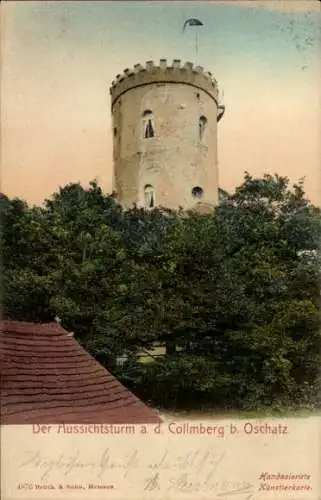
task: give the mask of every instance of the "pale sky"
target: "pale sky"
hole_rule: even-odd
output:
[[[70,182],[81,182],[84,186],[95,177],[107,192],[111,191],[112,171],[112,157],[109,86],[117,74],[139,62],[166,58],[170,63],[177,58],[205,66],[217,78],[227,111],[219,124],[219,175],[221,188],[231,190],[242,181],[245,169],[257,177],[265,173],[286,175],[294,182],[305,175],[307,194],[314,203],[321,204],[321,3],[317,0],[230,1],[200,2],[85,2],[3,2],[1,8],[1,191],[10,196],[19,196],[31,203],[40,203],[60,187]],[[205,24],[199,31],[199,52],[195,53],[192,31],[182,32],[183,22],[190,17],[196,17]]]

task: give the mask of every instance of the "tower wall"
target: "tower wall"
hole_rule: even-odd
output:
[[[115,184],[118,200],[125,208],[130,207],[135,203],[139,206],[146,206],[145,186],[153,186],[155,205],[170,208],[193,208],[198,202],[214,205],[218,203],[217,131],[217,123],[224,110],[219,106],[217,84],[210,73],[205,73],[201,67],[194,69],[192,63],[186,63],[184,67],[180,67],[180,62],[176,60],[170,68],[163,59],[157,67],[150,61],[145,67],[136,64],[133,71],[127,70],[113,82],[111,89],[114,151],[114,172]],[[143,115],[147,112],[151,112],[154,137],[144,138],[146,122]],[[200,188],[204,191],[200,197],[192,194],[193,188]],[[200,117],[205,117],[207,121],[201,133]]]

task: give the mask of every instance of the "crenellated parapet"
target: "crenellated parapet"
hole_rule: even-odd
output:
[[[124,70],[122,74],[117,75],[110,88],[110,92],[113,105],[120,96],[129,90],[133,88],[155,83],[178,83],[190,85],[200,89],[204,91],[218,103],[218,87],[217,82],[210,72],[205,71],[203,67],[199,66],[194,67],[193,63],[189,62],[182,63],[180,59],[174,59],[172,64],[168,65],[166,59],[161,59],[158,65],[155,65],[154,61],[147,61],[144,66],[140,64],[135,64],[133,68]]]

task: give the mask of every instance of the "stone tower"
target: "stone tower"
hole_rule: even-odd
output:
[[[182,66],[180,60],[174,60],[172,65],[167,65],[167,60],[161,59],[159,66],[150,61],[144,66],[136,64],[133,69],[126,69],[123,74],[117,76],[110,89],[112,109],[114,175],[114,186],[118,201],[124,208],[131,208],[135,204],[140,207],[151,208],[158,206],[175,209],[192,209],[200,205],[213,207],[218,201],[217,124],[223,115],[225,108],[219,104],[217,81],[200,66],[193,68],[193,63],[187,62]]]

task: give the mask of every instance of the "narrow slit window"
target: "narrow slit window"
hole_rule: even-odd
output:
[[[145,110],[142,116],[143,120],[143,135],[145,139],[151,138],[155,137],[155,129],[154,118],[153,114],[151,110]]]
[[[202,140],[204,136],[204,134],[207,124],[207,119],[206,117],[202,115],[199,119],[199,139]]]
[[[152,121],[153,120],[149,119],[146,124],[145,129],[145,138],[150,138],[154,137],[154,130],[153,126]]]
[[[145,186],[144,190],[145,204],[146,208],[150,209],[155,207],[155,190],[153,186],[149,184]]]

